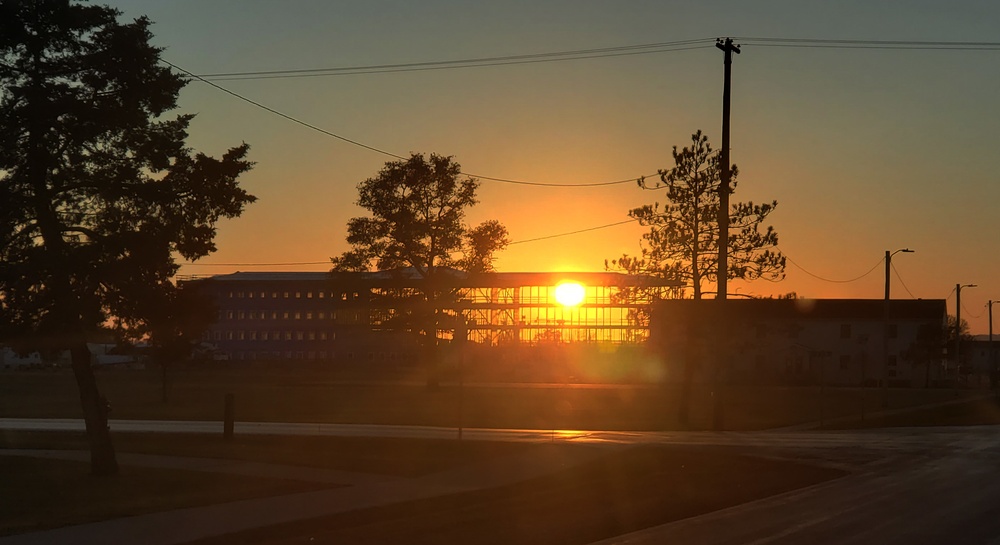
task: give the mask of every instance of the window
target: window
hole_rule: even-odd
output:
[[[278,292],[272,292],[272,298],[278,299]],[[275,357],[277,357],[276,355]]]
[[[228,297],[230,298],[234,298],[234,292],[230,291]]]
[[[897,372],[895,369],[892,369],[888,370],[888,377],[893,378],[894,378],[897,376]]]
[[[344,293],[341,293],[341,300],[343,301],[347,301],[348,295],[345,291]]]
[[[293,332],[287,331],[285,332],[284,333],[284,339],[287,340],[292,340],[292,333]]]
[[[290,313],[286,311],[287,312],[283,312],[283,319],[289,319]]]
[[[259,295],[260,298],[263,299],[265,298],[266,294],[266,292],[261,291]]]
[[[233,340],[233,331],[227,331],[226,334],[226,340]]]
[[[238,298],[244,298],[244,293],[245,292],[242,291],[238,292]]]
[[[840,337],[843,339],[847,339],[851,338],[851,324],[842,324],[840,330]]]
[[[256,311],[250,311],[249,314],[249,319],[253,320],[257,318],[257,314]]]
[[[238,332],[238,340],[244,340],[246,339],[246,335],[245,331],[241,330],[239,331]]]
[[[258,335],[257,331],[250,331],[250,332],[249,336],[250,340],[256,341],[258,339]]]
[[[284,298],[287,299],[289,298],[290,293],[286,291],[285,293],[284,291]]]
[[[302,298],[301,297],[301,292],[296,292],[295,294],[295,298],[298,299]]]
[[[307,320],[309,320],[313,319],[313,313],[311,312],[307,312],[305,316]]]
[[[323,341],[327,340],[327,333],[325,332],[320,332],[320,340],[324,340]]]
[[[840,357],[839,366],[841,370],[846,370],[850,368],[850,362],[851,360],[850,355],[841,355]]]
[[[238,314],[238,319],[242,320],[245,319],[246,315],[244,311],[239,311]]]
[[[297,320],[301,319],[302,315],[301,312],[295,312],[294,315],[295,319]]]
[[[318,319],[322,320],[325,319],[325,312],[319,312],[318,315]]]
[[[278,317],[278,313],[273,311],[271,313],[271,318],[272,320],[276,320]]]
[[[316,340],[316,336],[315,332],[311,331],[309,332],[308,333],[308,340]]]
[[[234,312],[230,310],[231,311],[226,311],[226,315],[227,319],[231,320],[234,319]]]
[[[222,340],[222,335],[220,331],[215,331],[213,334],[213,336],[214,340],[218,341]]]
[[[302,331],[297,331],[296,334],[296,340],[300,340],[300,341],[304,339],[304,335]]]
[[[307,292],[306,297],[308,299],[312,299],[313,297],[313,292],[309,291],[311,292]]]
[[[266,341],[268,340],[269,336],[269,335],[268,331],[262,331],[260,335],[261,340]]]
[[[887,363],[888,367],[895,367],[897,364],[897,356],[895,355],[888,355],[887,358]]]
[[[318,298],[323,299],[325,295],[325,292],[321,291],[317,293],[318,297]]]
[[[254,298],[254,292],[251,291],[247,293],[248,297],[249,298]]]

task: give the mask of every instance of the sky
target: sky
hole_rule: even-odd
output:
[[[729,283],[738,294],[844,298],[883,298],[885,250],[914,249],[893,257],[892,297],[948,300],[949,313],[955,314],[955,284],[977,284],[961,291],[962,314],[976,334],[987,332],[987,300],[1000,298],[995,218],[1000,210],[997,127],[1000,114],[1000,50],[893,50],[762,46],[749,38],[1000,42],[1000,3],[989,1],[766,1],[750,2],[595,1],[291,0],[123,0],[107,2],[123,11],[123,20],[146,15],[164,59],[195,74],[378,65],[531,54],[701,39],[698,49],[547,63],[321,77],[215,81],[227,89],[328,132],[398,155],[433,152],[453,156],[469,174],[555,184],[592,183],[635,179],[672,166],[671,147],[688,145],[692,132],[701,129],[717,149],[721,143],[723,55],[710,40],[730,36],[747,38],[733,62],[731,156],[741,173],[733,201],[779,201],[768,222],[779,234],[779,247],[789,260],[783,282]],[[196,113],[188,143],[211,156],[246,141],[257,166],[241,179],[244,187],[259,198],[241,217],[219,223],[216,253],[182,268],[181,274],[221,274],[242,270],[326,270],[328,259],[346,250],[346,222],[365,212],[355,205],[358,183],[374,175],[391,158],[300,125],[194,80],[181,92],[178,113]],[[523,241],[625,221],[629,209],[663,198],[631,183],[591,188],[531,187],[483,180],[469,224],[495,218],[506,225],[514,242],[496,261],[500,271],[600,271],[606,259],[639,252],[642,227],[634,223],[533,242]]]

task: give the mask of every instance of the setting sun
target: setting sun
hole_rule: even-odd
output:
[[[555,295],[557,302],[564,306],[570,307],[579,305],[585,299],[585,289],[580,283],[566,282],[556,286]]]

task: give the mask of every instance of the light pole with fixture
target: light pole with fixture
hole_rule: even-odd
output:
[[[961,349],[961,289],[967,287],[977,287],[977,284],[956,284],[956,323],[955,330],[956,334],[955,345],[955,362],[956,380],[958,379],[961,363],[960,357]]]
[[[988,348],[990,371],[990,389],[995,393],[997,389],[998,375],[998,370],[996,364],[996,358],[993,343],[993,318],[992,307],[995,300],[990,300],[987,302],[988,312],[988,325],[989,329]]]
[[[914,253],[913,249],[903,248],[892,252],[885,250],[885,279],[884,300],[882,358],[883,363],[882,368],[882,408],[888,408],[888,379],[889,377],[888,362],[890,323],[889,325],[890,309],[890,280],[891,258],[897,253]]]

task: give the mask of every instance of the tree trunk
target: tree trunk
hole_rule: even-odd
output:
[[[77,383],[91,452],[91,473],[95,475],[113,475],[118,473],[118,466],[108,424],[108,415],[109,407],[106,399],[99,392],[91,363],[91,355],[85,341],[75,341],[70,349],[72,366]]]

